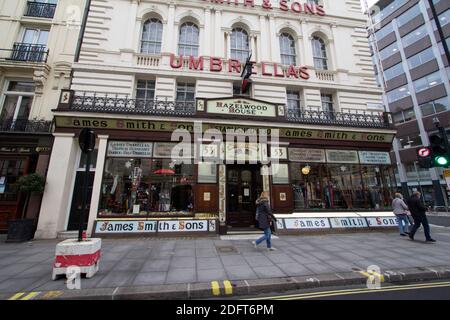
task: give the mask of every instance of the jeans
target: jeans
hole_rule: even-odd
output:
[[[414,236],[416,232],[419,228],[422,223],[422,225],[424,229],[424,233],[427,241],[431,239],[429,223],[428,222],[426,215],[421,215],[423,216],[417,216],[413,217],[414,221],[414,224],[411,229],[410,233],[410,237],[414,237]]]
[[[407,215],[397,215],[398,226],[399,228],[400,234],[405,234],[403,233],[408,232],[410,225],[409,220]]]
[[[269,227],[265,229],[264,230],[264,236],[263,236],[257,240],[256,239],[256,244],[258,245],[265,240],[266,240],[267,244],[267,248],[271,249],[271,228]]]

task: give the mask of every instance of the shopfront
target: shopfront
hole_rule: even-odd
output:
[[[330,128],[307,125],[301,127],[290,124],[271,125],[266,123],[259,126],[236,122],[232,125],[206,118],[202,121],[164,121],[132,120],[123,117],[103,118],[58,115],[55,119],[56,131],[73,137],[73,142],[82,127],[92,127],[101,139],[93,171],[92,196],[88,227],[97,235],[104,236],[118,235],[213,234],[255,227],[255,202],[261,191],[269,191],[273,211],[280,216],[305,214],[324,218],[327,212],[341,212],[345,217],[347,213],[389,211],[396,183],[389,153],[393,132],[388,130],[342,130],[338,127]],[[188,143],[174,138],[173,131],[182,130],[192,140]],[[223,134],[220,140],[211,139],[207,132],[212,129],[218,134]],[[270,139],[275,131],[278,136],[277,140]],[[72,193],[78,192],[74,185]],[[261,140],[262,132],[267,135]],[[78,221],[71,213],[73,220]]]

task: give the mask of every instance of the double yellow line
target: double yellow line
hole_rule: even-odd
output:
[[[8,300],[29,300],[33,299],[38,296],[41,292],[31,292],[27,294],[24,292],[19,292],[9,298]]]
[[[221,292],[220,287],[220,285],[218,281],[212,281],[211,284],[212,292],[213,296],[220,296]],[[232,295],[233,293],[233,288],[231,283],[229,280],[225,280],[224,282],[223,280],[224,287],[224,291],[225,295]]]
[[[443,287],[450,287],[450,282],[434,282],[436,283],[414,284],[412,285],[392,286],[380,289],[368,289],[364,288],[360,289],[347,289],[343,290],[327,291],[310,293],[298,294],[279,296],[265,297],[261,298],[245,299],[248,300],[297,300],[319,298],[330,297],[334,296],[347,295],[351,295],[367,293],[374,293],[396,291],[402,291],[420,289],[434,288]]]

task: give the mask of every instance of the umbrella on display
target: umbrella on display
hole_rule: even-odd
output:
[[[152,173],[157,174],[166,174],[171,175],[175,174],[175,171],[171,169],[159,169],[155,171]]]

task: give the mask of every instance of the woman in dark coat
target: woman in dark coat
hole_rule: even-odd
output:
[[[270,206],[267,192],[262,192],[260,198],[256,201],[257,207],[257,219],[259,228],[264,230],[264,236],[255,241],[252,241],[252,243],[255,247],[265,240],[266,241],[268,250],[272,251],[276,250],[271,243],[271,225],[276,219],[272,213]]]

